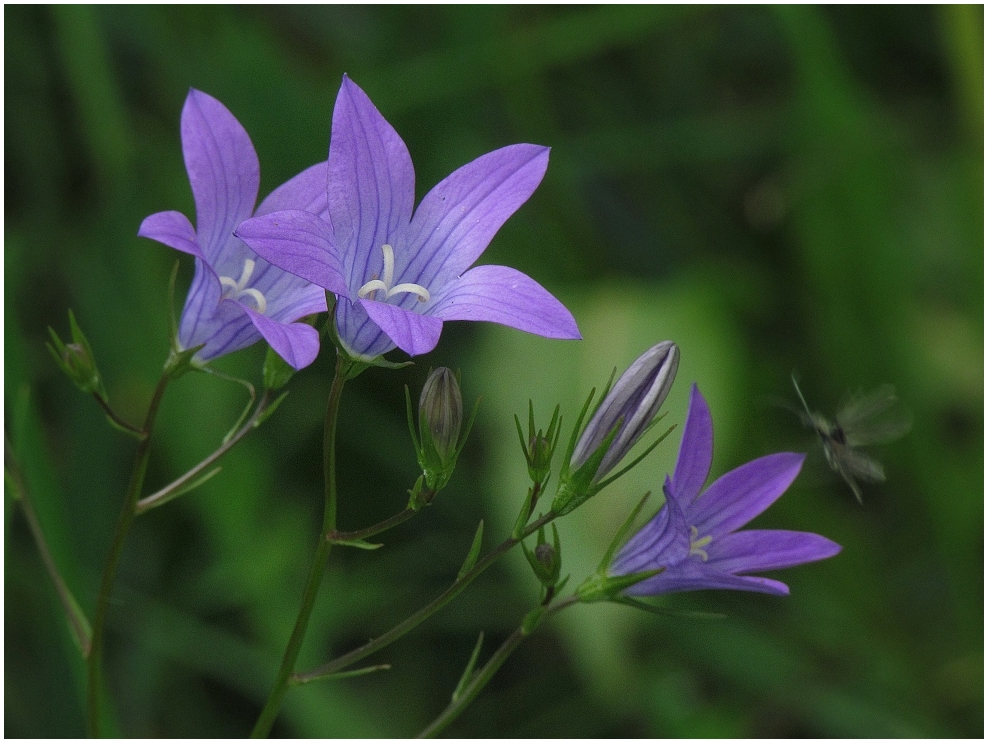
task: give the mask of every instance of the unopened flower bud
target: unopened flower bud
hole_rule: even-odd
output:
[[[439,367],[430,374],[423,387],[419,400],[420,430],[423,445],[430,440],[439,459],[445,465],[456,450],[463,418],[463,405],[459,385],[453,372],[445,367]]]
[[[57,364],[80,390],[88,394],[93,393],[104,396],[102,381],[88,341],[75,320],[74,315],[70,310],[69,315],[72,342],[65,344],[53,329],[48,328],[52,341],[47,346]]]
[[[552,527],[553,539],[551,544],[546,541],[544,527],[538,530],[536,548],[531,550],[522,542],[523,551],[537,578],[546,588],[555,587],[559,580],[561,565],[561,553],[558,533],[553,523]]]
[[[670,341],[664,341],[647,350],[624,372],[602,400],[573,447],[568,467],[563,476],[560,491],[553,502],[553,509],[559,513],[567,513],[599,490],[599,485],[613,468],[620,463],[653,422],[675,379],[679,361],[678,345]]]

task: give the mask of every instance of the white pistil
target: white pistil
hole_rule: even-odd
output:
[[[362,285],[358,291],[358,297],[376,299],[374,295],[377,291],[383,291],[385,300],[398,294],[407,293],[415,294],[420,302],[428,302],[431,296],[429,291],[420,285],[413,283],[401,283],[395,286],[391,286],[394,276],[394,254],[392,246],[385,243],[382,247],[384,264],[382,278],[373,278]]]
[[[690,550],[689,554],[699,556],[705,563],[709,558],[708,554],[704,548],[713,541],[711,536],[706,536],[702,538],[698,538],[699,534],[697,527],[691,525],[690,529],[691,533],[690,546]]]
[[[223,276],[219,277],[223,290],[223,297],[238,300],[245,296],[252,298],[258,310],[262,315],[266,309],[266,299],[261,291],[255,288],[247,288],[246,286],[255,269],[255,261],[251,259],[245,259],[242,273],[239,280],[235,281],[229,277]]]

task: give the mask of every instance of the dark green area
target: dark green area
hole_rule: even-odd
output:
[[[482,260],[523,269],[570,305],[586,337],[582,344],[555,342],[485,326],[448,324],[438,350],[404,371],[370,370],[347,387],[342,409],[340,528],[356,530],[402,510],[417,472],[404,421],[404,383],[417,394],[431,364],[461,368],[465,401],[484,394],[481,415],[449,487],[418,517],[387,534],[377,552],[335,549],[301,658],[306,668],[356,646],[425,604],[454,578],[482,517],[487,549],[505,537],[524,494],[525,468],[511,419],[533,399],[545,425],[556,401],[571,422],[585,393],[654,342],[672,337],[684,353],[669,420],[681,422],[688,384],[697,379],[711,403],[717,434],[715,475],[774,450],[811,450],[804,474],[758,525],[818,531],[845,545],[837,559],[777,574],[793,588],[789,599],[715,592],[667,597],[666,607],[728,613],[723,621],[676,620],[591,605],[563,613],[523,646],[449,733],[458,736],[828,737],[983,736],[983,39],[980,7],[303,7],[5,7],[5,417],[58,565],[89,615],[135,445],[59,373],[44,347],[49,325],[66,337],[71,307],[99,359],[110,398],[127,420],[140,420],[167,352],[166,285],[178,253],[135,235],[143,217],[168,208],[194,214],[178,136],[180,108],[190,86],[219,98],[246,127],[260,156],[263,194],[326,155],[333,101],[344,71],[360,84],[406,141],[416,166],[418,197],[458,166],[496,147],[527,141],[553,147],[548,175],[532,199],[507,223]],[[202,488],[138,519],[128,541],[110,615],[106,672],[116,730],[124,736],[244,736],[264,701],[293,620],[321,515],[321,416],[333,363],[327,353],[289,383],[290,395],[273,418],[223,460],[223,471]],[[274,734],[300,736],[411,736],[444,708],[481,630],[487,634],[482,663],[530,609],[539,589],[518,551],[410,636],[371,659],[393,670],[291,690]],[[84,670],[20,511],[8,495],[5,510],[5,736],[83,735]],[[789,412],[764,403],[772,395],[795,400],[788,377],[797,368],[810,404],[831,415],[846,392],[892,382],[916,421],[908,437],[872,452],[885,463],[888,482],[866,488],[863,508],[826,467],[811,435]],[[175,383],[166,396],[148,478],[149,491],[172,480],[215,448],[246,402],[241,387],[195,373]],[[580,582],[644,488],[656,490],[676,451],[677,431],[640,478],[589,503],[581,527],[561,528],[564,571]],[[258,345],[216,366],[259,382],[264,349]],[[180,288],[192,274],[188,256],[181,257]]]

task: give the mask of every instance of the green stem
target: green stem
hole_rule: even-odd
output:
[[[30,499],[23,472],[5,432],[5,468],[16,499],[20,502],[27,522],[47,572],[54,585],[56,592],[66,614],[75,639],[84,658],[88,657],[91,646],[91,628],[88,620],[59,571],[46,540],[33,504]]]
[[[433,601],[385,633],[358,648],[311,671],[295,675],[292,679],[292,684],[304,684],[334,674],[391,644],[415,628],[450,602],[483,572],[519,542],[556,518],[556,514],[550,512],[527,527],[519,538],[509,538],[481,560],[469,571],[456,581]]]
[[[115,576],[125,541],[134,517],[139,496],[142,488],[150,454],[151,434],[164,393],[172,377],[166,372],[159,380],[149,405],[141,432],[143,436],[137,446],[134,465],[124,501],[116,526],[101,581],[94,618],[91,645],[88,659],[88,732],[91,737],[100,737],[100,725],[101,660],[104,640],[104,630]]]
[[[346,378],[346,358],[338,351],[335,372],[327,404],[324,434],[324,472],[325,486],[324,519],[317,546],[303,594],[301,606],[270,695],[251,733],[252,738],[262,738],[268,735],[276,719],[303,642],[332,544],[324,536],[335,531],[337,498],[336,483],[336,433],[340,399]]]
[[[136,505],[136,513],[140,514],[150,509],[168,502],[177,495],[186,492],[183,488],[190,483],[224,455],[257,426],[258,421],[267,411],[272,394],[270,390],[265,390],[254,412],[236,432],[214,452],[179,478],[160,490],[139,500]]]
[[[535,629],[527,630],[524,624],[514,631],[470,681],[439,716],[419,734],[418,738],[434,738],[457,718],[478,695],[510,656]],[[559,602],[548,609],[539,622],[579,601],[574,595]]]

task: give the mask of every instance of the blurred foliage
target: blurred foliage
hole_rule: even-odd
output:
[[[253,7],[5,6],[5,423],[21,459],[56,561],[89,613],[134,447],[57,370],[44,348],[48,325],[63,333],[71,307],[93,345],[111,398],[127,419],[139,420],[167,351],[166,284],[177,254],[134,235],[144,216],[167,208],[194,214],[177,131],[182,102],[190,85],[221,99],[249,130],[262,164],[262,194],[326,155],[332,104],[344,71],[363,87],[405,140],[417,167],[419,197],[456,166],[514,141],[553,146],[544,184],[495,239],[483,260],[523,269],[568,303],[584,331],[582,344],[550,341],[491,326],[448,325],[439,349],[404,372],[367,371],[343,397],[340,527],[357,529],[400,511],[417,472],[404,429],[403,384],[417,393],[431,364],[460,368],[465,399],[484,398],[478,424],[449,486],[430,509],[386,536],[382,551],[334,551],[303,654],[303,668],[353,647],[418,608],[452,580],[482,517],[489,547],[507,534],[526,485],[511,418],[533,400],[545,426],[557,401],[571,422],[584,395],[654,342],[672,337],[684,357],[667,422],[682,422],[689,383],[696,380],[710,399],[717,431],[716,474],[773,450],[811,450],[803,476],[759,524],[819,531],[845,546],[836,559],[786,572],[790,599],[714,592],[667,597],[665,606],[727,612],[718,623],[665,619],[594,604],[566,612],[526,643],[449,733],[460,736],[980,737],[983,732],[983,24],[981,7]],[[117,732],[141,736],[243,736],[260,710],[295,615],[320,516],[320,420],[332,366],[326,354],[294,380],[279,413],[224,459],[222,472],[197,491],[139,519],[129,539],[111,611],[106,672]],[[514,552],[442,613],[378,656],[392,671],[290,690],[275,735],[407,737],[443,709],[481,629],[491,652],[537,598],[537,584]],[[5,511],[5,735],[16,737],[78,736],[83,732],[84,671],[20,512],[8,496]],[[909,437],[875,452],[885,462],[889,482],[867,489],[863,508],[827,469],[809,431],[768,399],[789,397],[795,368],[811,405],[831,415],[847,392],[892,382],[916,419]],[[147,487],[167,483],[214,449],[245,403],[243,389],[206,375],[189,375],[168,391]],[[564,572],[581,581],[642,491],[659,487],[675,456],[678,432],[637,471],[562,522]],[[219,368],[258,380],[264,349],[257,346],[220,361]]]

